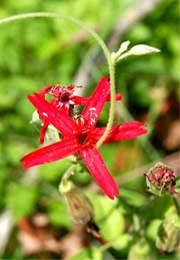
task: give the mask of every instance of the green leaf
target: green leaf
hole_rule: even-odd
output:
[[[143,207],[139,210],[139,214],[141,215],[143,219],[151,219],[149,220],[158,219],[162,219],[165,217],[167,217],[174,211],[175,207],[173,201],[173,199],[171,195],[168,194],[162,197],[153,197],[147,206]]]
[[[94,247],[90,247],[90,248],[83,249],[82,251],[75,255],[70,258],[69,260],[102,260],[102,255],[101,251]]]
[[[162,220],[158,219],[154,219],[149,225],[146,231],[146,234],[148,238],[154,241],[156,240],[157,233],[160,225],[162,222]]]
[[[136,207],[140,207],[148,204],[149,201],[147,197],[140,193],[135,191],[129,190],[131,189],[120,188],[120,193],[121,195],[119,199],[121,200],[121,198],[128,204],[131,206]]]
[[[17,185],[15,186],[9,187],[9,192],[8,190],[6,201],[7,205],[11,208],[16,219],[19,219],[25,216],[27,216],[34,212],[36,205],[36,204],[38,197],[38,191],[37,187],[31,186],[25,186]]]
[[[96,223],[100,229],[100,232],[103,237],[109,241],[110,240],[115,239],[123,233],[125,224],[124,218],[121,212],[117,207],[117,200],[113,201],[112,201],[108,198],[104,196],[91,194],[87,194],[94,208],[94,213],[95,217],[94,219]]]

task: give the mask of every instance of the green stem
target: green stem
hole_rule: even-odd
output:
[[[109,50],[104,42],[96,32],[87,25],[79,20],[79,19],[61,14],[50,12],[34,12],[36,13],[31,13],[15,15],[7,18],[0,19],[0,24],[3,24],[14,21],[19,20],[31,18],[58,18],[67,20],[72,22],[78,25],[87,31],[94,37],[101,47],[102,48],[106,58],[108,64],[110,76],[111,88],[111,98],[110,111],[107,126],[105,131],[98,142],[97,143],[97,148],[99,148],[102,144],[108,135],[111,128],[113,124],[115,109],[115,63],[111,57],[111,54]]]
[[[72,185],[73,185],[71,181],[69,181],[69,179],[74,173],[74,169],[76,168],[76,164],[72,164],[64,174],[59,185],[59,189],[60,193],[65,194],[63,193],[67,193],[70,189],[71,191]]]
[[[108,121],[105,132],[104,133],[99,140],[96,145],[97,149],[98,148],[102,145],[104,141],[107,137],[110,131],[113,124],[115,111],[115,65],[113,61],[111,59],[111,63],[109,67],[110,76],[111,88],[111,98],[110,109]]]
[[[99,246],[99,251],[102,252],[103,252],[110,248],[111,247],[112,247],[114,240],[112,241],[110,241],[100,247]]]

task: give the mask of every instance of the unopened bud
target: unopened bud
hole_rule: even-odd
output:
[[[163,191],[167,191],[168,190],[171,194],[176,193],[177,193],[175,190],[176,179],[174,173],[174,171],[168,166],[164,164],[159,162],[153,167],[145,174],[146,178],[147,188],[148,186],[148,191],[157,195],[161,196]]]
[[[53,125],[49,124],[45,135],[44,145],[47,145],[51,143],[56,142],[60,140],[59,133],[58,131]],[[43,123],[43,122],[44,121],[40,120],[39,115],[37,111],[37,109],[32,115],[32,121],[31,119],[30,123],[35,125],[39,128],[42,127]],[[45,114],[44,115],[45,117]]]
[[[114,61],[118,60],[118,59],[123,52],[127,51],[128,47],[130,43],[130,41],[126,41],[121,44],[119,49],[116,53],[114,52],[111,53],[112,59],[116,60]]]
[[[131,55],[146,55],[148,54],[157,53],[161,51],[157,48],[152,47],[148,45],[143,44],[140,44],[133,46],[129,51],[128,53]]]
[[[32,115],[32,120],[30,122],[31,124],[35,123],[39,123],[38,124],[42,121],[39,119],[39,115],[37,111],[38,110],[35,110]]]
[[[128,256],[128,260],[153,260],[155,259],[152,253],[151,247],[150,246],[147,241],[143,238],[141,239],[134,244],[130,249]]]
[[[93,218],[93,209],[91,204],[87,197],[81,191],[75,187],[74,187],[71,189],[66,193],[64,193],[65,198],[68,205],[69,211],[70,214],[75,222],[79,224],[85,224],[92,220]]]
[[[119,54],[121,54],[128,49],[128,47],[130,43],[130,41],[127,41],[123,42],[120,46],[120,47],[118,51]]]
[[[170,216],[163,221],[159,228],[158,233],[156,240],[156,247],[162,252],[171,252],[175,251],[176,247],[178,244],[180,240],[180,221],[179,217],[175,214],[174,214]]]

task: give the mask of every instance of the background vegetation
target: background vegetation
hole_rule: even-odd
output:
[[[102,247],[103,242],[86,233],[85,228],[74,224],[68,214],[64,200],[58,193],[58,185],[62,175],[69,165],[66,159],[23,172],[19,161],[21,157],[38,147],[39,129],[30,123],[34,109],[25,96],[48,85],[55,84],[69,85],[73,83],[84,86],[83,94],[89,96],[102,76],[108,73],[107,66],[97,45],[91,37],[78,27],[66,21],[53,19],[37,19],[25,20],[2,25],[0,29],[0,166],[0,211],[3,215],[8,208],[14,217],[11,221],[13,227],[7,245],[2,254],[2,259],[52,259],[67,258],[86,247],[92,247],[73,259],[100,259],[103,252],[103,259],[136,259],[130,256],[133,246],[146,234],[145,251],[150,252],[160,259],[177,259],[176,253],[162,255],[155,246],[155,241],[158,228],[164,218],[169,216],[174,210],[173,202],[170,195],[160,198],[154,198],[154,204],[150,205],[150,194],[146,192],[145,180],[142,174],[150,168],[150,164],[163,159],[178,173],[177,156],[176,152],[179,144],[178,121],[179,49],[178,22],[178,5],[176,0],[166,0],[157,5],[149,14],[137,21],[119,37],[117,45],[111,50],[116,50],[122,41],[130,40],[132,45],[143,43],[159,48],[162,52],[151,56],[131,57],[118,64],[116,73],[117,85],[117,91],[123,95],[123,101],[117,105],[116,114],[116,123],[128,121],[133,118],[147,123],[149,132],[147,136],[140,137],[135,140],[118,142],[101,148],[101,153],[110,171],[118,181],[120,187],[121,197],[113,203],[103,196],[97,194],[98,189],[87,172],[82,174],[81,170],[74,176],[74,180],[78,186],[87,191],[95,210],[95,222],[99,227],[102,238],[111,243],[107,249]],[[49,11],[62,13],[76,17],[95,28],[105,41],[109,41],[113,37],[113,32],[118,20],[137,4],[138,0],[93,0],[89,1],[83,0],[44,0],[1,0],[0,7],[0,18],[21,13],[39,11]],[[100,118],[99,125],[105,125],[108,115],[108,108],[107,104]],[[140,225],[136,231],[135,226],[137,214]],[[139,233],[139,229],[143,230],[143,234]],[[87,66],[90,72],[86,74]],[[141,165],[148,165],[144,169]]]

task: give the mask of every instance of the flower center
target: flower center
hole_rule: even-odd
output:
[[[64,103],[65,103],[69,101],[69,93],[67,92],[65,92],[59,95],[59,101],[63,102]]]
[[[80,144],[83,145],[88,141],[88,134],[86,133],[82,133],[77,136],[77,137]]]

